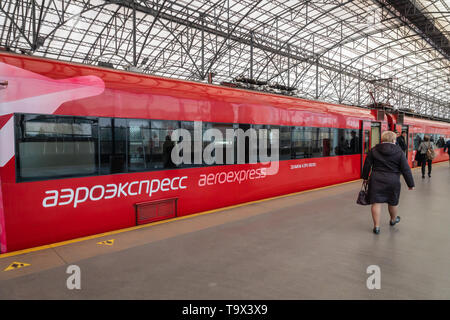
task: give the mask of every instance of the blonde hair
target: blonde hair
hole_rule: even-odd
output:
[[[393,131],[384,131],[381,136],[381,141],[384,142],[388,142],[395,143],[397,136]]]

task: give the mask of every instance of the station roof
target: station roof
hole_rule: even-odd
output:
[[[260,86],[249,83],[244,84],[250,87],[278,92],[280,87],[295,89],[294,94],[304,98],[360,106],[381,103],[429,116],[450,119],[450,0],[229,0],[155,0],[151,1],[111,0],[1,0],[0,5],[0,47],[6,50],[79,63],[108,65],[114,68],[204,82],[211,76],[213,83],[232,82],[238,77],[266,83]]]

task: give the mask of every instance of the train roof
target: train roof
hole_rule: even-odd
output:
[[[235,104],[270,105],[277,108],[288,110],[305,110],[317,113],[333,113],[370,119],[374,118],[372,109],[355,106],[342,105],[271,93],[204,83],[170,78],[160,76],[144,74],[131,71],[111,69],[105,67],[62,61],[39,57],[35,57],[7,52],[0,52],[0,58],[4,57],[4,62],[56,79],[61,79],[75,76],[96,75],[104,81],[107,88],[113,89],[124,90],[139,94],[148,94],[150,89],[154,94],[166,94],[170,92],[171,96],[196,99],[204,98],[218,100]],[[34,65],[29,63],[25,65],[26,61],[35,61],[40,64],[45,62],[66,67],[62,68],[44,68],[38,64]],[[12,61],[7,61],[8,57],[22,60],[22,62]],[[76,70],[70,67],[76,67]]]

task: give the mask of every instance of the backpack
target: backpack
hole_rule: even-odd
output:
[[[431,143],[430,142],[426,152],[426,158],[429,160],[434,160],[435,156],[435,152]]]

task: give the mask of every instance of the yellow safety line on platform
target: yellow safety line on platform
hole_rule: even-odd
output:
[[[362,179],[356,179],[350,181],[312,189],[277,196],[269,198],[261,199],[230,206],[219,208],[198,213],[164,220],[159,221],[147,224],[130,227],[93,235],[73,239],[69,240],[41,246],[0,254],[0,259],[27,253],[63,246],[69,244],[117,234],[140,229],[174,221],[181,220],[212,213],[226,210],[257,203],[268,201],[304,193],[321,190],[355,182]],[[422,168],[420,167],[416,167],[412,170]]]

